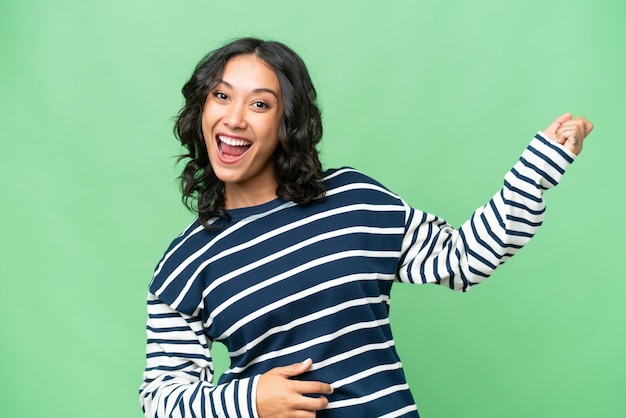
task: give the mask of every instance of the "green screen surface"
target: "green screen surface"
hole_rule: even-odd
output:
[[[396,285],[392,293],[391,322],[407,377],[422,417],[622,417],[626,415],[626,306],[622,301],[626,285],[620,266],[624,256],[624,224],[623,115],[626,111],[626,56],[624,50],[626,6],[610,0],[501,2],[493,0],[409,1],[142,1],[6,1],[0,5],[1,112],[0,193],[2,213],[0,220],[0,336],[1,416],[16,418],[49,417],[79,418],[142,417],[137,394],[144,366],[146,290],[154,268],[170,241],[194,218],[181,205],[176,179],[182,166],[175,163],[180,149],[172,134],[173,119],[182,104],[180,89],[202,56],[233,38],[250,35],[281,41],[295,49],[307,63],[319,95],[325,130],[320,150],[325,167],[352,166],[379,180],[415,207],[439,215],[456,227],[491,197],[534,134],[566,111],[589,118],[596,126],[581,155],[556,189],[549,191],[547,219],[536,238],[486,282],[464,295],[434,286]],[[225,350],[215,348],[218,372],[227,368]]]

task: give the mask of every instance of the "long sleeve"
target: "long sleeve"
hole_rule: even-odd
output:
[[[506,174],[502,189],[484,206],[477,209],[470,218],[458,229],[453,229],[443,219],[408,207],[406,215],[406,232],[402,247],[402,254],[398,275],[399,281],[413,283],[434,283],[444,285],[456,290],[465,291],[486,278],[500,265],[510,258],[532,238],[542,223],[545,211],[544,192],[558,183],[566,169],[574,160],[575,155],[555,142],[548,140],[539,132],[510,171]]]
[[[163,417],[189,418],[194,417],[257,417],[256,408],[256,388],[258,377],[240,379],[221,385],[212,385],[214,371],[210,353],[211,341],[206,337],[201,319],[177,312],[150,293],[148,297],[147,345],[146,354],[147,362],[144,374],[144,381],[140,389],[140,400],[145,416],[150,418]]]

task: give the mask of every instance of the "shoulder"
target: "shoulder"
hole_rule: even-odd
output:
[[[324,181],[330,185],[360,182],[369,183],[378,185],[382,187],[382,185],[372,178],[352,167],[342,167],[340,168],[334,168],[328,169],[323,172]]]
[[[378,202],[396,203],[402,203],[400,198],[379,182],[356,169],[348,167],[343,167],[336,169],[329,169],[324,172],[324,178],[327,188],[327,196],[340,195],[349,195],[366,203],[373,199]]]
[[[207,240],[207,233],[210,233],[200,223],[198,219],[196,219],[180,233],[177,237],[172,240],[156,268],[156,273],[160,273],[164,269],[167,271],[171,264],[179,264],[203,245]]]
[[[206,230],[196,219],[179,235],[171,242],[155,269],[153,277],[149,287],[150,292],[155,295],[162,301],[179,311],[190,315],[194,313],[200,303],[200,299],[181,301],[180,297],[188,286],[195,281],[194,272],[197,272],[201,261],[198,256],[216,232]]]

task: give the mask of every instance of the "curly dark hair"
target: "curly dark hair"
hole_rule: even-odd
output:
[[[322,175],[322,168],[316,146],[322,138],[321,114],[317,104],[317,95],[304,62],[294,51],[282,43],[248,37],[235,40],[210,53],[199,62],[189,80],[182,89],[185,100],[185,104],[178,114],[173,131],[187,151],[179,156],[179,161],[188,159],[180,177],[183,204],[198,216],[204,228],[211,228],[210,219],[217,217],[229,218],[224,209],[224,183],[217,178],[210,164],[201,125],[202,113],[207,96],[218,84],[228,61],[240,55],[254,55],[265,61],[277,75],[283,98],[283,113],[279,128],[279,143],[274,155],[274,175],[278,184],[276,192],[278,197],[300,204],[306,204],[322,200],[326,190]]]

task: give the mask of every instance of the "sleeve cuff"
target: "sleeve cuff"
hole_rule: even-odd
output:
[[[535,136],[521,156],[520,161],[524,171],[528,174],[532,173],[531,177],[539,176],[538,181],[542,188],[547,189],[554,187],[559,183],[563,175],[567,169],[575,160],[577,156],[565,147],[552,140],[548,139],[546,135],[540,131]]]
[[[259,418],[256,403],[256,399],[258,382],[260,378],[260,374],[250,378],[250,393],[249,398],[250,400],[249,404],[252,415],[250,415],[254,418]]]
[[[534,139],[535,139],[542,143],[549,149],[553,150],[564,158],[569,164],[573,163],[578,156],[571,151],[564,145],[562,145],[552,139],[548,138],[548,135],[544,134],[543,131],[538,131]]]
[[[227,384],[223,393],[223,399],[225,411],[227,417],[235,417],[258,418],[258,414],[256,406],[256,394],[259,377],[258,375],[252,377],[239,379]]]

